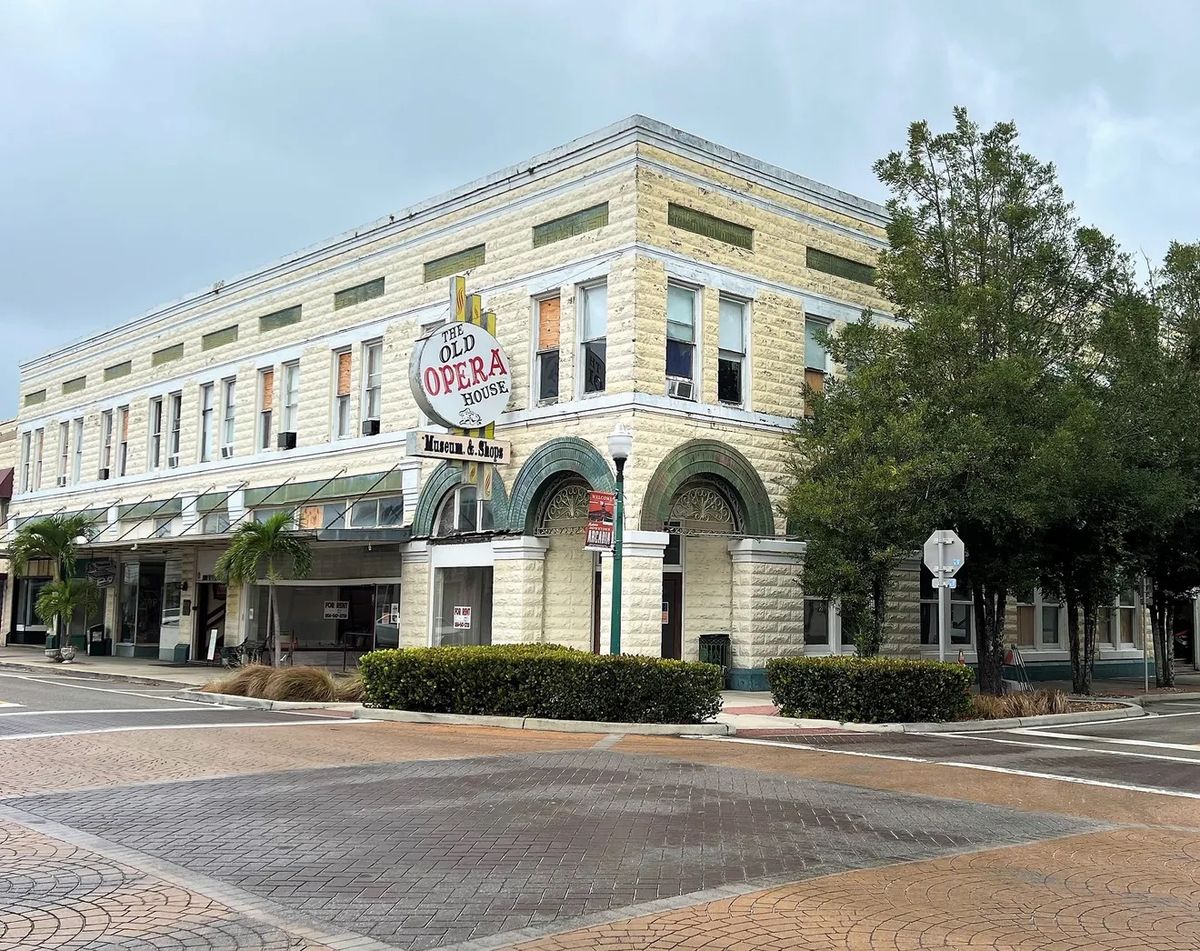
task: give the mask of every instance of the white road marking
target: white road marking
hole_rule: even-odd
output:
[[[110,688],[89,686],[72,682],[68,683],[61,679],[48,679],[40,677],[25,676],[17,678],[27,681],[84,690],[140,697],[144,698],[148,693]],[[151,696],[157,700],[166,700],[179,703],[210,705],[202,701],[170,696]]]
[[[706,740],[770,746],[803,751],[936,765],[1036,778],[1069,783],[1147,793],[1172,797],[1200,800],[1200,793],[1195,793],[1156,787],[1081,778],[1057,774],[1038,772],[995,766],[890,754],[871,753],[857,750],[844,750],[762,739],[714,736],[702,736]]]
[[[202,712],[202,709],[176,707],[178,708],[130,708],[108,709],[104,708],[92,709],[38,710],[25,710],[13,712],[0,712],[0,717],[55,716],[82,714],[121,714],[142,713],[165,714],[192,714]],[[224,710],[241,709],[230,705],[212,704],[205,704],[204,709]]]
[[[1002,739],[998,737],[969,734],[943,733],[939,737],[983,741],[1028,747],[1120,756],[1153,759],[1184,763],[1200,766],[1200,758],[1186,758],[1135,752],[1123,750],[1098,749],[1049,743],[1037,743],[1026,741]],[[1075,738],[1085,740],[1095,739],[1091,737],[1073,737],[1068,734],[1041,734],[1025,730],[1013,730],[1012,733],[1019,733],[1035,736],[1046,736],[1052,738]],[[1180,747],[1195,752],[1200,752],[1200,747]]]
[[[0,742],[19,740],[108,733],[173,730],[216,729],[251,727],[287,727],[299,725],[364,725],[382,721],[346,718],[324,718],[320,719],[297,720],[294,724],[276,721],[252,721],[193,724],[152,725],[102,728],[90,730],[78,730],[54,732],[18,734],[5,736],[0,736]]]
[[[1043,737],[1051,739],[1068,739],[1101,743],[1113,745],[1122,745],[1194,752],[1200,752],[1200,744],[1183,744],[1127,738],[1118,738],[1060,732],[1055,732],[1030,728],[1022,728],[1009,731],[1015,734]],[[1099,750],[1095,752],[1110,752]]]

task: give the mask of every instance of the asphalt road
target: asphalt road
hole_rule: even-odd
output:
[[[331,722],[331,718],[316,712],[288,713],[212,705],[180,698],[178,688],[129,684],[100,679],[88,679],[30,673],[2,672],[0,676],[0,742],[54,735],[65,735],[137,730],[188,729],[228,726],[265,726]]]
[[[1156,705],[1151,716],[1126,719],[1019,729],[932,734],[832,733],[776,736],[753,741],[783,743],[848,755],[910,760],[999,772],[1200,798],[1200,701],[1181,701]]]

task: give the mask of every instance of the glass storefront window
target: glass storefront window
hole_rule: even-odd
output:
[[[435,608],[433,640],[435,646],[467,645],[487,645],[491,643],[493,569],[489,566],[436,568],[434,603]]]
[[[399,647],[399,584],[380,584],[375,587],[375,648],[379,649]]]
[[[804,642],[806,646],[827,646],[829,642],[829,602],[823,599],[805,598],[804,603]]]

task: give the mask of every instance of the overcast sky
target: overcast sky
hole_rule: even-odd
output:
[[[908,122],[922,117],[945,129],[953,104],[964,104],[982,124],[1013,118],[1028,150],[1055,163],[1083,218],[1116,235],[1126,248],[1158,258],[1171,239],[1200,239],[1200,66],[1196,57],[1200,4],[1189,2],[917,2],[642,0],[626,3],[303,0],[0,0],[0,415],[15,413],[18,362],[156,307],[637,112],[878,201],[885,197],[871,172],[872,161],[902,144]]]

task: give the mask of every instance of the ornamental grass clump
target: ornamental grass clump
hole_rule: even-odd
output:
[[[206,692],[235,696],[252,697],[261,697],[268,681],[275,671],[273,667],[261,664],[249,664],[238,669],[230,675],[204,685],[201,689]]]
[[[298,666],[278,669],[267,679],[261,697],[270,700],[292,702],[332,702],[338,699],[335,682],[332,677],[326,670],[311,666]]]

